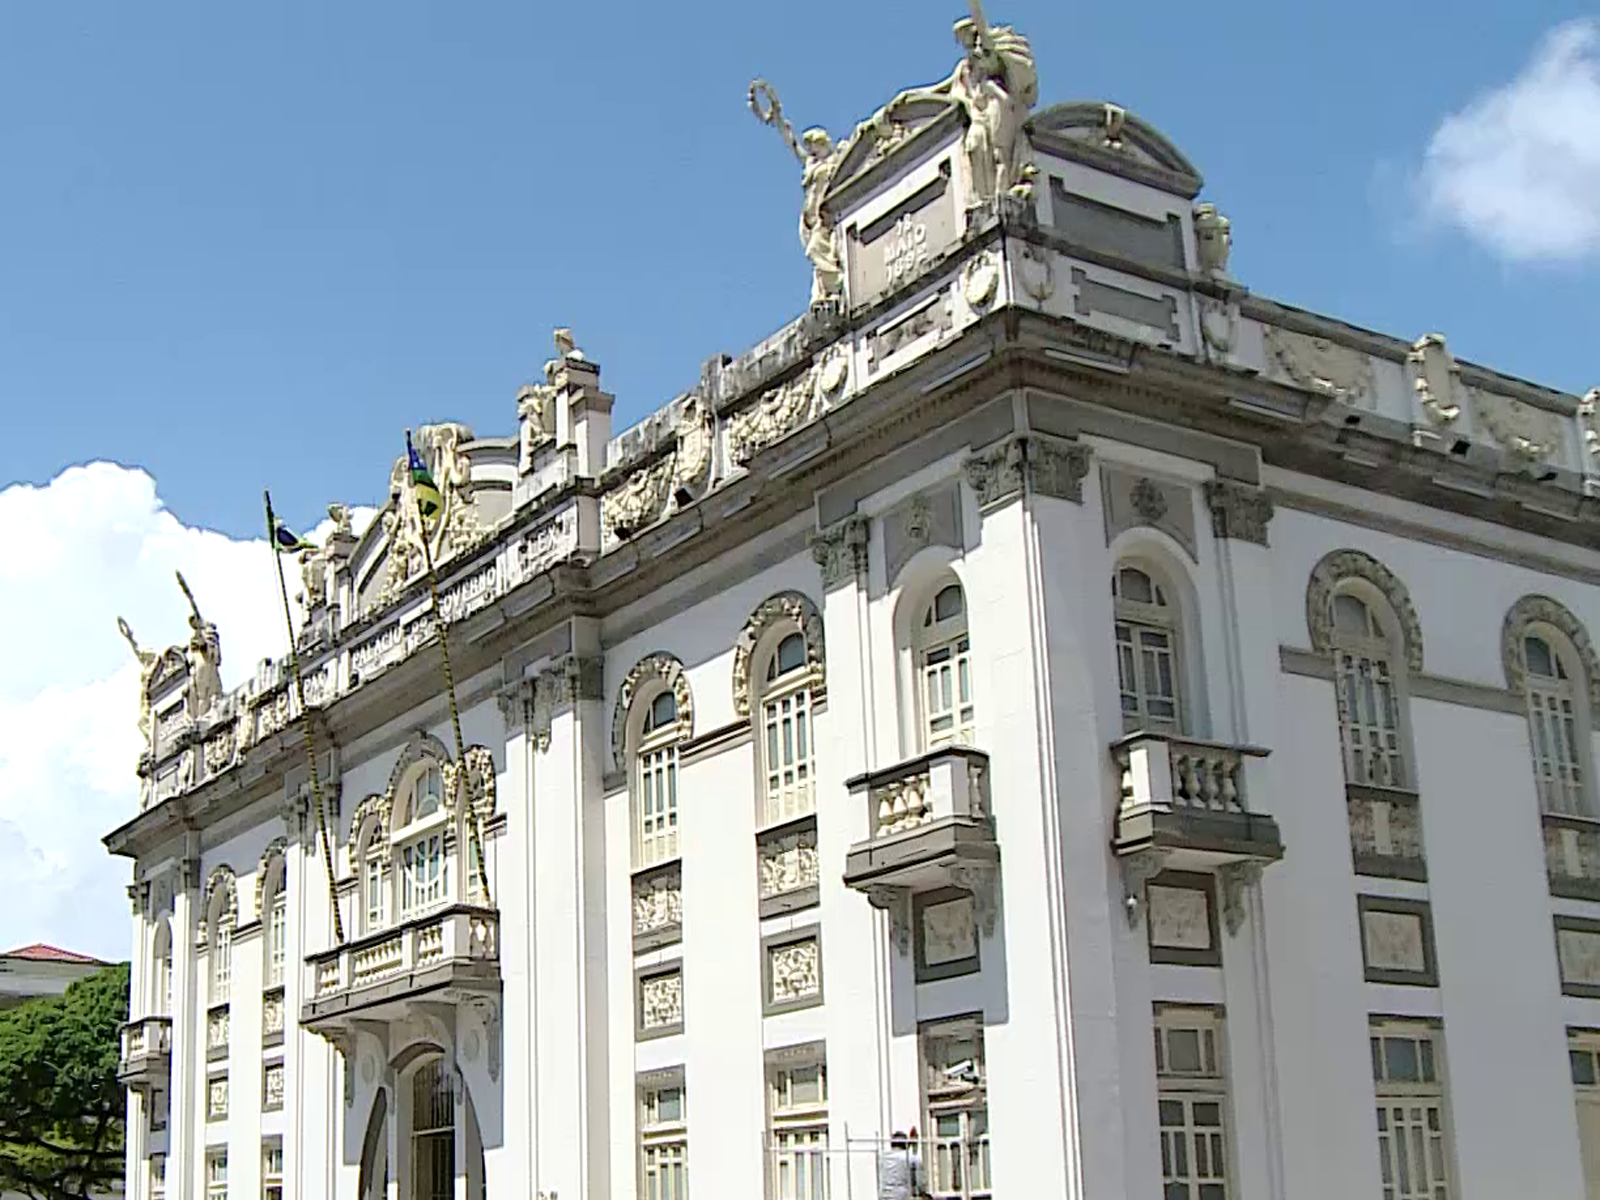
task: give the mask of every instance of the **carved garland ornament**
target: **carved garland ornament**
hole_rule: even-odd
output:
[[[1364,580],[1383,594],[1400,624],[1407,667],[1414,672],[1420,672],[1423,665],[1423,644],[1420,622],[1404,584],[1376,559],[1358,549],[1340,549],[1325,555],[1313,569],[1307,591],[1307,620],[1312,647],[1320,654],[1332,654],[1332,602],[1341,582],[1348,579]]]
[[[493,816],[496,804],[496,769],[491,751],[483,745],[474,745],[467,748],[464,755],[464,769],[467,776],[461,781],[471,806],[470,815],[479,820],[487,820]],[[453,806],[457,793],[457,772],[463,768],[453,761],[444,763],[441,770],[446,808]]]
[[[643,657],[630,671],[623,681],[614,706],[612,721],[612,748],[614,764],[618,770],[626,766],[628,720],[635,698],[646,685],[656,682],[663,684],[674,693],[680,739],[692,737],[693,729],[692,697],[687,676],[681,662],[670,654],[658,652]]]
[[[1585,627],[1567,608],[1554,599],[1538,595],[1527,595],[1518,600],[1507,613],[1502,628],[1502,657],[1508,687],[1520,696],[1525,693],[1527,669],[1524,641],[1530,625],[1543,624],[1558,630],[1569,642],[1581,661],[1586,678],[1584,682],[1591,706],[1600,712],[1600,663]]]
[[[449,752],[442,742],[431,734],[419,731],[413,734],[392,769],[384,793],[384,819],[385,831],[392,826],[394,807],[400,785],[409,771],[420,762],[430,760],[442,770],[452,761]],[[448,809],[453,803],[453,794],[447,787],[442,801]]]
[[[634,472],[600,499],[601,517],[619,538],[627,538],[654,524],[666,515],[668,502],[687,493],[690,497],[703,489],[711,474],[711,414],[697,397],[690,397],[679,413],[672,452]]]
[[[786,591],[767,598],[750,616],[736,641],[733,669],[733,691],[735,712],[740,717],[748,717],[751,706],[751,659],[756,647],[773,627],[781,622],[793,625],[802,635],[806,649],[806,666],[815,687],[822,683],[825,669],[825,647],[823,622],[815,604],[801,592]]]
[[[272,840],[265,849],[260,859],[255,881],[254,911],[258,919],[264,919],[265,884],[275,859],[281,859],[285,857],[287,849],[286,839],[280,837]]]
[[[362,831],[369,820],[375,820],[376,824],[372,837],[372,843],[378,847],[378,855],[382,866],[387,867],[389,855],[389,818],[390,812],[387,796],[379,793],[371,793],[362,800],[353,812],[348,845],[350,868],[353,872],[360,857]]]
[[[220,891],[223,898],[222,908],[216,915],[219,920],[225,917],[236,925],[238,921],[238,910],[236,878],[232,868],[224,864],[214,868],[207,878],[203,894],[202,918],[196,944],[202,946],[206,944],[211,924],[214,898]]]

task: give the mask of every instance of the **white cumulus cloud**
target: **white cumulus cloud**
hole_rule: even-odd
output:
[[[130,934],[126,889],[131,863],[109,856],[100,838],[138,813],[137,665],[117,629],[117,616],[125,618],[142,645],[158,648],[188,640],[188,607],[173,573],[181,569],[206,619],[217,623],[222,644],[224,685],[230,688],[252,677],[259,659],[285,651],[287,636],[272,560],[263,539],[237,541],[217,532],[185,526],[161,505],[153,478],[139,470],[102,462],[67,469],[45,486],[16,485],[0,490],[0,527],[8,531],[8,550],[0,559],[0,875],[8,902],[0,906],[0,950],[38,941],[112,960],[128,957]],[[354,513],[357,531],[373,516],[370,509]],[[327,520],[309,535],[320,542],[332,526]],[[299,575],[289,562],[291,596]]]
[[[1600,20],[1584,19],[1560,25],[1546,34],[1521,72],[1508,82],[1484,92],[1440,123],[1427,147],[1417,180],[1424,217],[1434,223],[1454,227],[1505,260],[1521,263],[1554,263],[1580,260],[1600,252]]]

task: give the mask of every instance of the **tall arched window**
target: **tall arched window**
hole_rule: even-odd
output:
[[[1154,574],[1138,566],[1121,563],[1113,575],[1114,625],[1124,731],[1183,732],[1179,682],[1181,657],[1179,615],[1175,600]]]
[[[1587,815],[1585,757],[1581,732],[1587,727],[1584,699],[1584,672],[1570,646],[1558,632],[1535,626],[1524,632],[1525,694],[1536,780],[1542,808],[1549,812],[1571,815]]]
[[[452,1076],[441,1059],[433,1059],[420,1066],[412,1076],[410,1160],[414,1200],[455,1200],[455,1124],[456,1106]]]
[[[449,837],[449,812],[444,803],[442,772],[437,764],[427,761],[419,766],[403,789],[392,840],[399,869],[399,916],[404,921],[441,906],[451,899],[448,854],[453,839]]]
[[[813,751],[811,724],[811,677],[803,634],[794,631],[781,639],[767,660],[760,698],[760,745],[765,786],[764,799],[764,824],[775,824],[809,814],[815,810]]]
[[[363,927],[367,933],[384,928],[388,921],[387,891],[384,878],[384,850],[380,822],[375,817],[368,821],[357,842],[359,881],[362,903]]]
[[[228,1003],[231,988],[232,942],[235,923],[234,909],[227,888],[219,886],[214,888],[208,919],[208,994],[209,1004],[213,1006]]]
[[[172,1016],[172,940],[170,922],[163,916],[157,923],[152,944],[152,961],[150,1010],[154,1015]]]
[[[284,981],[287,932],[286,862],[282,854],[275,854],[268,861],[262,896],[266,988],[282,987]]]
[[[1350,590],[1337,590],[1331,597],[1331,645],[1334,661],[1338,711],[1348,782],[1394,788],[1410,788],[1401,721],[1401,684],[1395,664],[1404,662],[1404,656],[1396,653],[1395,638],[1367,599]]]
[[[679,725],[676,697],[672,689],[663,689],[651,698],[645,710],[635,753],[634,781],[635,791],[635,868],[639,869],[672,859],[678,855],[678,796],[677,789]]]
[[[925,751],[949,744],[969,744],[973,741],[975,714],[971,675],[969,634],[964,594],[960,584],[952,580],[940,584],[920,615],[912,632],[918,685],[922,738]]]

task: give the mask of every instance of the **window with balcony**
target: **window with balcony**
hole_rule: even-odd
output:
[[[1586,1188],[1586,1200],[1600,1200],[1600,1032],[1571,1030],[1569,1034],[1569,1059],[1577,1109],[1583,1174]]]
[[[1157,1010],[1155,1029],[1158,1111],[1164,1200],[1227,1200],[1230,1194],[1228,1165],[1231,1154],[1227,1126],[1228,1103],[1221,1018],[1210,1009],[1163,1007]]]
[[[1588,756],[1586,750],[1589,727],[1586,673],[1572,644],[1559,630],[1535,625],[1523,631],[1524,691],[1535,779],[1543,812],[1572,816],[1590,816],[1592,811],[1588,793]]]
[[[268,862],[262,894],[262,906],[265,957],[264,970],[265,985],[268,990],[283,986],[286,959],[287,924],[286,865],[282,854],[275,854]]]
[[[452,844],[449,810],[444,802],[442,771],[436,763],[426,762],[419,766],[401,792],[404,799],[395,816],[396,824],[392,838],[399,870],[399,917],[407,920],[442,906],[451,899],[449,861]]]
[[[1441,1036],[1437,1027],[1417,1022],[1373,1021],[1370,1040],[1377,1109],[1378,1144],[1384,1200],[1452,1200],[1455,1194]]]
[[[642,1200],[686,1200],[688,1193],[687,1132],[684,1089],[681,1072],[663,1072],[641,1084],[639,1090],[639,1193]]]
[[[1183,733],[1183,719],[1180,695],[1180,623],[1176,599],[1157,573],[1142,566],[1124,563],[1113,574],[1114,626],[1123,727],[1126,732],[1141,731],[1171,733]]]
[[[1402,720],[1404,690],[1403,655],[1397,653],[1397,636],[1393,631],[1392,617],[1374,600],[1351,591],[1336,591],[1331,598],[1331,646],[1333,653],[1337,706],[1348,783],[1402,789],[1412,788],[1406,758]]]
[[[276,1138],[263,1142],[262,1151],[262,1200],[283,1200],[284,1192],[284,1159],[281,1141]]]
[[[228,1156],[225,1148],[207,1150],[205,1162],[205,1183],[207,1200],[228,1200]]]
[[[634,869],[641,869],[673,859],[679,855],[678,799],[678,745],[681,735],[675,693],[669,689],[663,689],[650,698],[645,708],[634,755]]]
[[[920,1037],[928,1137],[924,1159],[928,1173],[928,1188],[935,1200],[973,1200],[990,1196],[990,1162],[983,1030],[980,1017],[972,1016],[923,1026]]]
[[[759,704],[759,741],[764,782],[763,825],[777,824],[809,814],[815,810],[813,748],[811,724],[811,676],[803,634],[793,631],[781,639],[767,661]]]
[[[970,745],[974,739],[975,718],[967,611],[963,589],[951,578],[937,584],[930,600],[924,605],[912,631],[922,749],[926,751],[953,744]]]
[[[172,939],[170,921],[163,916],[157,923],[152,943],[152,957],[150,1013],[160,1016],[172,1016]]]
[[[767,1140],[768,1144],[767,1193],[769,1200],[826,1200],[829,1194],[827,1080],[823,1046],[819,1044],[769,1052],[767,1067]]]

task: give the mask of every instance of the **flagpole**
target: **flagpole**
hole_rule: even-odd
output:
[[[281,556],[277,542],[277,527],[269,492],[264,491],[269,546],[276,566],[289,640],[289,653],[295,698],[298,703],[319,842],[325,864],[331,903],[336,944],[343,945],[345,940],[338,898],[332,851],[329,840],[328,825],[317,766],[310,711],[305,701],[303,681],[297,652],[295,635]]]
[[[458,786],[465,788],[468,803],[466,817],[477,865],[478,879],[485,905],[489,905],[491,899],[478,815],[472,805],[472,790],[467,780],[464,741],[451,663],[448,650],[447,621],[441,605],[437,577],[428,534],[428,522],[418,500],[418,509],[421,539],[447,691],[447,700],[456,751],[457,766],[456,775]],[[410,446],[410,432],[408,428],[407,441]],[[442,511],[439,520],[445,520]]]

